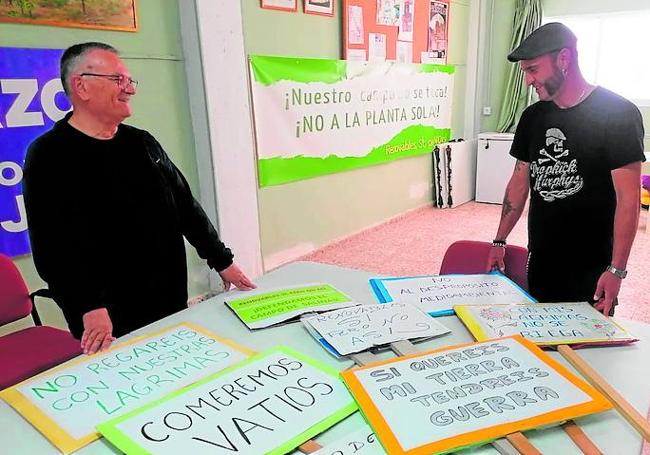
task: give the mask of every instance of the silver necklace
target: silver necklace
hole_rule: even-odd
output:
[[[586,94],[587,90],[589,86],[588,85],[584,87],[579,96],[577,100],[574,105],[574,106],[580,103],[584,98]]]
[[[571,105],[560,105],[558,104],[559,107],[563,109],[567,109],[571,107],[573,107],[579,104],[584,98],[589,87],[589,85],[586,85],[581,92],[577,100]]]

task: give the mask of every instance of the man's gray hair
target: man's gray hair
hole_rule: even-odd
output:
[[[103,50],[117,54],[120,54],[114,47],[104,43],[96,42],[89,42],[85,43],[76,44],[66,49],[61,58],[60,63],[60,77],[65,92],[69,97],[71,90],[69,78],[73,71],[88,53],[93,50]]]

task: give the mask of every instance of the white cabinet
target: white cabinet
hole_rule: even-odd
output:
[[[476,190],[475,199],[477,202],[498,203],[502,203],[506,186],[512,174],[516,160],[509,153],[513,140],[514,134],[510,133],[480,133],[478,139],[476,181]]]

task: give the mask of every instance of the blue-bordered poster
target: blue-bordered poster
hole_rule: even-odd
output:
[[[369,280],[374,293],[380,303],[396,302],[410,303],[433,316],[454,315],[453,305],[490,304],[509,304],[530,303],[535,301],[528,293],[511,280],[498,272],[488,274],[456,275],[440,275],[374,278]]]

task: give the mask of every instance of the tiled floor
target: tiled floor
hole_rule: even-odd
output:
[[[494,237],[500,216],[501,206],[471,202],[452,209],[423,208],[324,247],[300,259],[332,264],[391,275],[434,274],[438,272],[444,253],[449,245],[455,241],[463,239],[489,241]],[[629,274],[623,283],[619,298],[620,303],[616,316],[650,323],[650,234],[645,230],[648,212],[643,211],[640,224],[628,265]],[[508,238],[509,243],[525,246],[527,242],[526,225],[523,217]]]
[[[438,272],[444,253],[449,245],[455,241],[464,239],[489,241],[494,237],[500,216],[502,206],[471,202],[453,209],[443,209],[425,208],[417,210],[318,250],[300,259],[332,264],[375,272],[379,274],[399,275],[434,274]],[[650,323],[650,231],[646,229],[648,221],[648,211],[643,211],[628,265],[629,275],[624,281],[619,297],[620,303],[615,316]],[[527,242],[526,225],[523,217],[508,238],[508,243],[525,246]],[[650,445],[645,442],[641,455],[650,455]]]

